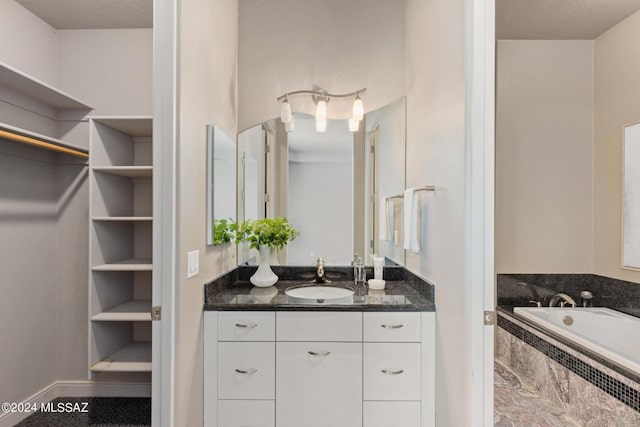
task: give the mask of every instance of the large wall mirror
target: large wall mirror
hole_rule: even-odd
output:
[[[349,132],[347,120],[329,120],[325,133],[316,132],[313,117],[301,114],[295,117],[295,131],[287,133],[279,118],[270,120],[240,133],[237,140],[238,178],[238,221],[268,217],[286,217],[292,225],[300,231],[299,236],[277,255],[281,265],[314,265],[318,257],[323,257],[326,263],[332,265],[348,265],[358,253],[370,266],[372,254],[379,254],[398,264],[404,265],[404,250],[398,236],[402,236],[401,198],[390,198],[401,194],[405,187],[405,100],[403,98],[384,107],[366,114],[358,132]],[[239,244],[238,249],[238,263],[255,263],[255,251],[248,248],[246,244]]]
[[[222,131],[218,126],[207,124],[207,245],[214,245],[227,243],[224,237],[215,232],[215,226],[220,220],[227,221],[236,219],[236,146],[233,140]]]
[[[624,145],[623,150],[624,156],[623,199],[623,231],[622,264],[623,268],[640,269],[640,168],[637,166],[640,165],[640,122],[624,127]]]

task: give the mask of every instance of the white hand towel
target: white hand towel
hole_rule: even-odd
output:
[[[389,218],[388,213],[389,215],[388,205],[390,204],[385,197],[381,197],[379,204],[379,239],[384,241],[389,240],[389,229],[390,231],[389,222]]]
[[[416,253],[420,252],[420,245],[418,239],[418,198],[415,194],[415,188],[409,188],[404,191],[403,210],[404,226],[404,249],[411,250]]]

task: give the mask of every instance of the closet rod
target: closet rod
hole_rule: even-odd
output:
[[[78,150],[69,148],[48,142],[29,137],[0,129],[0,138],[4,138],[23,143],[54,151],[71,155],[83,158],[88,159],[89,157],[88,153]]]
[[[434,191],[436,187],[432,186],[425,186],[423,187],[417,188],[416,187],[415,192],[422,191]],[[404,198],[404,194],[399,194],[394,196],[386,197],[385,200],[387,200],[388,202],[388,200],[400,198]]]

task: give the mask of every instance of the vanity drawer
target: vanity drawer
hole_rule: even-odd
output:
[[[371,342],[421,342],[421,313],[393,312],[364,312],[364,341]]]
[[[218,399],[275,399],[275,342],[218,342]]]
[[[218,341],[275,341],[275,312],[236,311],[222,311],[218,313]]]
[[[277,312],[276,321],[276,337],[277,341],[298,341],[300,342],[309,341],[357,342],[362,341],[362,312],[319,312]]]
[[[218,405],[219,410],[218,417],[218,427],[275,427],[275,400],[219,400]]]
[[[420,402],[375,401],[377,402],[365,401],[363,404],[363,427],[420,427],[421,406]]]
[[[363,379],[364,383],[364,400],[387,400],[416,401],[421,399],[421,344],[417,343],[364,343]]]

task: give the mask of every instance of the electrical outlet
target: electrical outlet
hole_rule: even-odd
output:
[[[195,250],[187,253],[187,279],[191,278],[199,274],[199,250]]]

